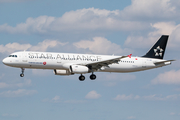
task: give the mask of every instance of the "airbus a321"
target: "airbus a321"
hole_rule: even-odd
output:
[[[85,76],[82,74],[91,73],[90,78],[91,80],[95,80],[96,78],[95,72],[117,72],[119,73],[134,72],[146,70],[160,67],[168,65],[170,65],[172,60],[163,60],[164,55],[169,35],[162,35],[161,37],[154,45],[144,56],[138,57],[133,57],[131,56],[132,54],[125,56],[104,55],[84,54],[62,53],[40,52],[26,51],[16,52],[11,54],[3,60],[3,63],[8,66],[19,68],[21,68],[22,72],[20,75],[22,77],[24,76],[24,72],[25,68],[36,69],[51,69],[53,70],[55,75],[69,75],[80,74],[79,78],[80,82],[85,80]]]

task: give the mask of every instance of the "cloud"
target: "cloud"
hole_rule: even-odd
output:
[[[29,50],[36,51],[45,51],[49,48],[52,48],[58,46],[58,45],[63,46],[67,44],[68,43],[62,43],[57,40],[49,40],[47,39],[42,42],[39,42],[36,46],[32,46]]]
[[[60,96],[55,96],[52,100],[56,101],[60,99]]]
[[[97,93],[97,92],[93,90],[94,91],[90,91],[85,97],[87,99],[97,99],[101,97],[101,95]]]
[[[154,30],[150,32],[146,37],[146,34],[143,38],[143,36],[128,36],[125,42],[125,46],[127,46],[133,48],[138,48],[140,47],[143,48],[141,47],[145,48],[150,46],[148,45],[153,45],[160,37],[162,35],[168,35],[173,32],[173,30],[177,27],[173,24],[175,23],[170,22],[164,23],[166,22],[161,22],[159,23],[151,24],[151,26],[153,29]],[[139,44],[140,43],[142,44]]]
[[[158,23],[151,24],[152,28],[155,28],[155,31],[148,34],[152,36],[157,36],[161,35],[165,34],[163,35],[168,35],[172,34],[172,32],[180,25],[176,25],[175,22],[156,22]]]
[[[119,30],[126,31],[140,30],[144,29],[149,25],[145,23],[135,21],[123,20],[121,19],[119,10],[110,11],[110,10],[90,8],[85,9],[84,7],[84,9],[80,9],[75,11],[70,11],[65,13],[60,17],[44,16],[40,16],[36,18],[30,18],[32,17],[27,18],[26,22],[17,24],[14,28],[6,23],[1,25],[0,26],[0,32],[5,32],[13,34],[53,34],[51,35],[63,33],[70,32],[78,33],[78,31],[84,32],[95,31],[99,30],[102,31],[115,31]]]
[[[61,100],[60,96],[57,95],[53,98],[52,98],[51,102],[56,103],[62,102],[61,101]]]
[[[17,89],[19,90],[11,91],[12,90],[2,92],[0,93],[0,97],[19,97],[32,95],[37,93],[37,91],[35,90],[31,90],[21,89]]]
[[[142,97],[146,100],[159,101],[165,100],[167,98],[163,98],[160,94],[160,96],[157,96],[155,93],[154,95],[144,96]]]
[[[128,96],[127,96],[123,94],[124,95],[118,95],[113,99],[116,100],[129,100],[133,99],[133,95],[132,94]]]
[[[115,100],[119,101],[124,100],[143,100],[156,101],[160,101],[175,100],[179,100],[180,98],[180,94],[168,95],[164,97],[162,95],[158,95],[154,94],[155,95],[142,96],[130,94],[131,95],[124,95],[126,94],[120,95],[121,94],[118,95],[114,98],[112,99]]]
[[[132,35],[128,36],[124,44],[127,47],[135,49],[141,48],[145,48],[153,46],[156,41],[162,36],[160,35],[167,35],[171,36],[169,38],[168,47],[174,50],[179,50],[179,46],[178,45],[180,42],[179,38],[180,36],[178,33],[180,32],[180,24],[176,24],[176,23],[171,21],[169,22],[159,22],[152,24],[151,25],[152,30],[149,31],[148,34],[145,34],[141,36],[137,35]],[[140,43],[142,44],[139,44]]]
[[[163,73],[160,74],[150,82],[155,85],[156,84],[176,84],[174,85],[179,84],[180,84],[180,78],[179,80],[180,76],[180,70],[176,71],[174,70],[173,70]]]
[[[177,24],[175,27],[175,28],[172,33],[170,37],[171,38],[170,41],[170,45],[171,49],[173,49],[177,51],[179,51],[180,38],[179,40],[180,36],[180,33],[179,35],[180,29],[180,24]]]
[[[147,30],[143,32],[143,35],[136,34],[132,34],[129,36],[127,38],[124,45],[127,47],[132,48],[146,48],[151,45],[152,45],[159,39],[161,35],[165,34],[170,35],[169,46],[171,49],[175,49],[180,50],[177,48],[179,48],[178,44],[180,43],[179,37],[180,37],[179,33],[180,31],[180,24],[178,24],[179,19],[180,20],[179,10],[180,5],[177,1],[173,0],[153,0],[149,1],[143,0],[132,0],[132,4],[131,5],[127,7],[119,13],[122,19],[131,21],[135,20],[142,23],[145,21],[146,26],[147,27],[143,28]]]
[[[17,114],[11,114],[5,113],[0,116],[5,117],[10,117],[15,118],[20,116]]]
[[[25,44],[13,43],[9,43],[5,45],[0,45],[0,52],[3,53],[8,52],[6,53],[11,53],[15,51],[22,50],[26,50],[30,48],[32,46],[29,44]]]
[[[130,116],[126,119],[136,119],[136,117],[134,116]]]
[[[82,100],[63,100],[60,96],[56,95],[54,98],[50,99],[47,98],[42,100],[44,102],[57,103],[67,103],[74,104],[85,103],[88,101]]]
[[[0,82],[0,88],[14,88],[19,87],[30,86],[31,84],[31,80],[29,79],[24,79],[22,83],[17,83],[9,84],[4,82]]]
[[[87,103],[87,101],[83,100],[67,100],[63,102],[66,103],[77,104],[82,103]]]
[[[77,47],[77,48],[88,49],[94,53],[101,54],[119,54],[123,52],[123,51],[120,46],[116,44],[111,42],[112,41],[108,41],[106,38],[100,37],[94,37],[92,41],[90,40],[82,40],[73,44],[73,45]]]
[[[45,51],[49,48],[52,48],[58,46],[58,45],[63,46],[68,43],[62,43],[57,40],[49,40],[47,39],[43,41],[38,43],[38,44],[34,46],[30,44],[25,44],[13,43],[9,43],[5,45],[0,45],[0,52],[3,53],[10,53],[21,50],[25,50],[38,51]]]
[[[64,46],[63,51],[64,49],[75,52],[74,49],[81,52],[82,53],[87,53],[104,54],[122,54],[131,53],[133,52],[129,49],[123,49],[118,45],[110,41],[103,37],[94,37],[93,40],[82,40],[77,42],[71,43],[66,43],[68,42],[63,43],[57,40],[49,40],[47,39],[41,42],[40,42],[36,45],[27,44],[13,43],[9,43],[5,45],[0,45],[0,53],[11,53],[17,51],[23,50],[30,51],[46,51],[53,48],[60,49]],[[59,47],[60,46],[62,47]]]
[[[58,40],[49,40],[47,39],[43,41],[38,43],[37,45],[25,44],[13,43],[9,43],[5,45],[0,45],[0,53],[11,53],[17,51],[23,50],[36,51],[46,51],[51,48],[53,48],[59,49],[59,47],[57,48],[57,46],[62,46],[66,46],[66,49],[69,49],[74,52],[74,49],[83,51],[86,53],[106,54],[121,54],[129,53],[133,52],[129,49],[120,49],[122,48],[118,45],[110,41],[103,37],[94,37],[92,41],[90,40],[80,40],[82,41],[71,43],[73,44],[59,42]]]
[[[179,10],[180,4],[174,0],[153,0],[149,1],[145,0],[132,0],[132,3],[122,11],[118,10],[110,10],[94,8],[85,8],[67,12],[63,14],[63,15],[59,17],[47,16],[40,16],[36,18],[32,18],[32,17],[27,18],[25,22],[17,24],[15,27],[11,26],[6,23],[0,25],[0,32],[5,32],[13,34],[39,34],[48,35],[46,34],[57,35],[67,33],[85,33],[101,31],[102,32],[107,31],[105,32],[114,31],[135,31],[151,29],[151,27],[149,21],[155,22],[156,21],[166,21],[164,22],[170,21],[173,19],[180,20]],[[15,0],[18,1],[23,1],[21,0]],[[2,0],[0,1],[4,1],[6,0]],[[14,0],[10,0],[8,1],[12,1]]]
[[[126,18],[127,17],[131,18],[132,20],[132,18],[137,19],[143,19],[143,18],[148,20],[148,18],[151,19],[158,19],[167,18],[167,19],[171,17],[171,18],[178,14],[176,10],[176,4],[174,4],[170,1],[172,0],[153,0],[149,1],[145,0],[132,0],[132,4],[124,9],[125,10],[121,11],[121,15]]]
[[[175,115],[177,113],[171,112],[170,115]]]
[[[163,101],[172,100],[176,100],[180,99],[180,94],[169,95],[164,97],[162,95],[158,95],[154,94],[154,95],[145,96],[141,97],[145,100],[158,101]]]
[[[155,30],[149,33],[148,36],[154,37],[158,36],[156,37],[163,35],[167,35],[171,36],[169,38],[169,43],[168,41],[169,45],[168,46],[172,49],[177,49],[177,51],[179,47],[178,45],[180,42],[179,37],[180,37],[178,33],[180,32],[180,24],[175,24],[177,23],[170,21],[172,22],[159,22],[152,24],[152,28],[156,29]]]

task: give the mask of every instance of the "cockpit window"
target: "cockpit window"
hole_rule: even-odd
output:
[[[17,55],[9,55],[9,57],[17,57]]]

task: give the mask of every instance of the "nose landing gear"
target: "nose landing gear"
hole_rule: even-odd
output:
[[[21,67],[22,73],[21,72],[20,77],[24,77],[24,70],[26,69],[22,68]]]

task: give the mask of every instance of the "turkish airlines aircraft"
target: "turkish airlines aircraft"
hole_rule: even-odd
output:
[[[90,78],[92,80],[96,79],[96,74],[95,76],[94,72],[120,72],[118,73],[132,72],[141,71],[156,68],[168,65],[170,65],[172,60],[163,60],[163,58],[165,51],[166,46],[168,39],[169,36],[165,35],[162,35],[161,37],[155,44],[147,53],[147,54],[141,57],[133,57],[131,56],[132,54],[125,56],[96,55],[90,54],[84,54],[62,53],[40,52],[26,51],[16,52],[11,54],[3,60],[3,63],[8,66],[20,68],[22,69],[22,73],[19,75],[22,77],[24,76],[24,72],[25,68],[38,69],[50,69],[54,70],[54,74],[57,75],[67,75],[80,74],[79,80],[84,82],[85,78],[86,77],[82,74],[91,73]]]

